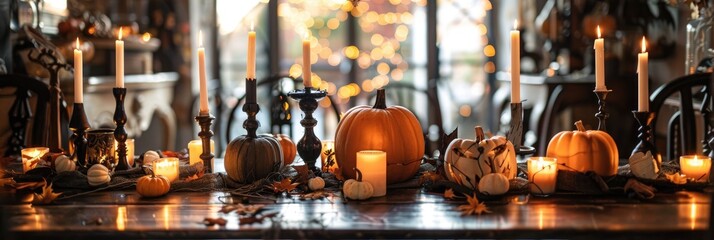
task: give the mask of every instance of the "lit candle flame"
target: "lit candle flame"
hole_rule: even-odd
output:
[[[254,21],[251,21],[251,24],[250,31],[254,31]]]
[[[202,30],[199,30],[199,47],[203,47],[203,43]]]
[[[518,29],[518,24],[517,19],[514,19],[514,22],[513,29],[516,30]]]
[[[646,51],[646,41],[644,36],[643,36],[641,44],[642,52],[643,53],[647,52]],[[696,155],[695,158],[696,160]]]
[[[79,51],[80,45],[79,40],[80,39],[76,38],[76,49],[78,49]]]
[[[601,38],[601,30],[599,24],[597,27],[597,34],[598,38]]]
[[[123,32],[123,27],[120,27],[120,29],[118,35],[118,40],[122,40]]]

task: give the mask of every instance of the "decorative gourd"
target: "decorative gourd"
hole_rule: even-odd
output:
[[[137,182],[136,189],[137,193],[143,197],[157,197],[162,196],[169,192],[171,185],[170,181],[164,176],[156,176],[152,170],[150,175],[146,175],[138,179]]]
[[[559,169],[582,172],[592,171],[601,176],[612,176],[617,174],[618,161],[619,159],[618,150],[615,142],[609,134],[603,131],[593,130],[586,130],[581,121],[577,121],[574,126],[578,127],[576,131],[564,131],[557,134],[551,139],[548,145],[546,156],[556,158],[559,165]]]
[[[157,151],[150,150],[148,151],[146,151],[142,156],[142,160],[144,165],[150,165],[155,161],[161,158]]]
[[[483,130],[480,126],[475,126],[476,137],[474,140],[457,138],[449,144],[444,160],[444,167],[448,179],[473,190],[477,189],[480,180],[489,173],[502,173],[507,179],[514,179],[517,173],[517,166],[515,149],[512,143],[502,136],[496,136],[486,139]]]
[[[261,135],[252,137],[248,135],[242,135],[231,141],[227,146],[225,154],[225,167],[227,175],[234,181],[241,183],[252,183],[257,180],[267,177],[270,173],[278,171],[283,164],[283,154],[280,145],[276,139],[269,135]]]
[[[357,106],[347,111],[337,127],[335,141],[335,157],[344,177],[349,178],[355,178],[355,172],[351,171],[356,165],[356,152],[364,150],[379,150],[387,153],[387,184],[399,182],[412,178],[418,172],[424,152],[425,144],[421,126],[417,118],[406,108],[399,106],[387,107],[384,89],[380,89],[377,93],[376,103],[373,107],[365,106]]]
[[[77,167],[77,166],[76,162],[65,155],[60,155],[54,160],[55,168],[56,172],[58,173],[70,171],[75,171]]]
[[[94,164],[89,169],[87,173],[87,177],[89,185],[92,186],[98,186],[109,183],[111,181],[110,172],[108,168],[103,165],[99,164]]]
[[[275,139],[276,138],[280,145],[283,153],[283,165],[288,165],[292,164],[296,157],[297,153],[296,145],[295,144],[287,135],[283,134],[274,134]]]
[[[343,193],[345,197],[350,199],[357,200],[364,200],[369,198],[373,195],[374,191],[373,186],[368,182],[362,182],[362,174],[359,169],[353,168],[356,173],[356,179],[350,179],[344,182],[343,187]]]
[[[325,186],[325,182],[323,178],[319,177],[315,177],[308,180],[308,186],[310,190],[314,191],[323,189]]]
[[[501,195],[509,191],[510,184],[508,178],[504,175],[500,173],[489,173],[482,178],[479,182],[478,187],[479,192],[486,195]]]

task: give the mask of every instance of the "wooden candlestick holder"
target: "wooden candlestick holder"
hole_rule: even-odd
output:
[[[507,138],[513,145],[515,149],[517,154],[523,156],[530,155],[535,153],[535,148],[528,146],[523,146],[523,110],[522,101],[517,103],[511,103],[511,119],[510,128],[507,134]]]
[[[597,130],[603,131],[607,131],[606,125],[606,121],[609,116],[609,113],[607,113],[606,108],[606,101],[607,95],[613,90],[609,90],[605,89],[607,90],[595,90],[593,91],[596,95],[598,99],[598,111],[595,115],[595,116],[598,120],[598,126]]]
[[[116,125],[114,132],[114,136],[117,143],[117,155],[118,159],[115,161],[117,164],[115,168],[117,170],[126,170],[130,168],[127,158],[127,150],[126,141],[128,137],[126,130],[124,126],[126,124],[127,118],[124,106],[125,97],[127,92],[127,88],[113,88],[113,93],[115,100],[116,104],[113,119]]]
[[[651,129],[650,125],[653,120],[655,116],[655,112],[647,112],[633,111],[634,116],[640,126],[638,129],[638,136],[639,142],[634,149],[632,153],[633,155],[638,152],[645,153],[650,152],[652,156],[657,156],[657,152],[655,147],[651,141]]]
[[[76,159],[81,166],[85,166],[86,164],[87,139],[85,135],[85,131],[91,127],[88,121],[84,108],[83,103],[73,103],[73,112],[69,124],[70,129],[73,131],[73,135],[70,138],[71,143],[73,143],[73,152],[71,153],[73,158]]]
[[[288,93],[288,96],[298,101],[300,108],[305,114],[304,119],[300,121],[301,125],[305,128],[304,136],[297,142],[297,152],[312,172],[319,176],[320,172],[320,169],[316,167],[316,161],[320,156],[321,148],[322,148],[320,139],[314,134],[314,128],[317,124],[318,121],[312,116],[313,112],[317,109],[318,105],[317,101],[326,96],[326,91],[314,89],[307,86],[305,89],[292,91]]]
[[[211,151],[211,139],[214,134],[211,129],[212,123],[215,119],[215,117],[209,114],[200,114],[194,118],[198,123],[201,129],[198,135],[200,137],[202,144],[202,153],[199,158],[203,161],[204,171],[207,173],[212,173],[213,171],[211,163],[215,156]]]

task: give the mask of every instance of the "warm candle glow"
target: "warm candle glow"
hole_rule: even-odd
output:
[[[199,47],[203,47],[203,39],[202,30],[199,30],[199,34],[198,38],[199,37],[198,41],[199,43]]]
[[[646,51],[646,41],[644,36],[643,36],[641,44],[642,53],[645,53]]]
[[[362,172],[362,180],[365,182],[369,182],[374,187],[374,192],[373,196],[377,197],[386,195],[387,189],[386,190],[387,164],[387,152],[371,150],[367,150],[365,151],[360,151],[356,153],[356,167]]]
[[[76,38],[76,49],[78,49],[79,51],[80,45],[79,40],[80,39]]]
[[[692,155],[680,156],[680,164],[681,174],[684,174],[687,178],[691,178],[699,182],[705,182],[709,181],[709,177],[711,165],[711,158],[704,156]]]
[[[254,31],[254,21],[251,21],[251,24],[250,31]]]
[[[201,163],[203,166],[203,162],[200,156],[203,153],[202,140],[193,140],[188,143],[189,156],[189,165],[193,165],[197,163]],[[211,139],[210,142],[210,150],[212,154],[215,154],[215,143],[213,139]]]
[[[23,169],[23,173],[24,173],[35,168],[41,164],[41,159],[45,154],[49,152],[49,148],[45,147],[36,147],[34,148],[26,148],[21,150]]]
[[[597,34],[598,38],[601,38],[601,30],[599,24],[597,27]]]
[[[118,40],[122,40],[123,32],[123,27],[120,27],[120,29],[118,35]]]
[[[162,158],[152,163],[152,169],[155,175],[160,175],[165,176],[171,183],[179,179],[179,163],[178,158],[173,158]]]
[[[514,19],[514,22],[513,29],[516,30],[518,29],[518,24],[517,19]]]
[[[527,161],[528,179],[530,183],[530,192],[535,194],[545,195],[555,193],[557,178],[557,161],[555,158],[543,157],[530,157]]]

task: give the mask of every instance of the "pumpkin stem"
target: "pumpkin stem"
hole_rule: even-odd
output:
[[[476,139],[474,139],[478,142],[480,142],[484,140],[485,139],[485,135],[483,130],[481,126],[476,126],[475,129],[475,133]]]
[[[386,96],[385,89],[378,89],[377,92],[377,96],[375,104],[373,107],[373,108],[378,109],[385,109],[387,108],[386,103]]]
[[[150,168],[146,168],[148,169],[150,173],[152,178],[153,178],[157,177],[155,175],[155,173],[152,168],[148,167]]]
[[[361,171],[357,168],[354,168],[352,169],[356,171],[356,179],[358,182],[362,182],[362,176],[363,176]]]
[[[577,130],[581,132],[585,132],[586,130],[581,120],[579,120],[574,123],[575,127],[576,125]]]

